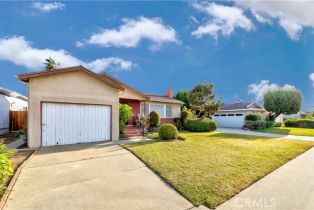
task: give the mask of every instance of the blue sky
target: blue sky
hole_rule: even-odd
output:
[[[97,72],[105,71],[133,87],[143,92],[163,93],[168,86],[178,90],[192,88],[196,83],[208,81],[215,84],[215,94],[226,102],[231,102],[237,99],[248,100],[260,100],[264,91],[272,87],[284,86],[288,88],[295,87],[301,90],[304,96],[304,104],[314,104],[313,88],[314,73],[314,19],[311,14],[314,8],[313,2],[283,2],[273,3],[248,1],[244,2],[173,1],[99,2],[0,2],[0,82],[0,86],[26,94],[27,90],[26,86],[16,81],[15,76],[30,71],[41,70],[45,58],[51,56],[62,66],[82,64]]]

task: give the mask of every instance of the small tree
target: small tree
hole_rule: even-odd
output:
[[[274,89],[269,89],[264,95],[264,105],[265,109],[269,112],[269,119],[273,120],[281,114],[295,114],[300,110],[302,102],[302,93],[298,90],[294,88],[272,88]]]
[[[128,121],[132,114],[132,108],[126,104],[119,104],[119,130],[120,134],[124,134],[125,126],[125,125]]]
[[[52,71],[57,69],[57,64],[55,60],[50,57],[44,60],[47,62],[44,63],[46,67],[45,67],[47,71]]]
[[[140,115],[138,118],[138,123],[137,127],[140,131],[142,136],[145,136],[147,133],[147,131],[150,126],[150,122],[148,117],[144,115]]]
[[[190,105],[188,99],[188,95],[189,95],[191,91],[189,90],[181,90],[183,91],[178,91],[175,96],[174,98],[176,98],[176,99],[181,101],[185,104],[183,106],[187,108],[188,109],[190,109]]]
[[[150,117],[149,115],[150,123],[150,127],[153,128],[153,129],[158,127],[160,123],[160,117],[158,113],[154,111],[153,111],[151,112],[150,113]]]
[[[201,83],[203,84],[198,84],[192,89],[190,94],[188,96],[189,103],[191,107],[191,109],[198,117],[202,116],[203,117],[209,117],[214,114],[218,110],[221,105],[221,104],[220,100],[216,101],[214,100],[215,96],[213,92],[213,84],[207,83]]]

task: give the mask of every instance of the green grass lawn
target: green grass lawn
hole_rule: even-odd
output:
[[[195,205],[205,205],[212,209],[227,200],[239,192],[293,158],[314,146],[314,142],[309,142],[283,139],[258,137],[233,134],[215,133],[180,133],[187,140],[144,142],[125,145],[123,146],[131,151],[178,191]]]
[[[307,136],[313,136],[314,138],[314,129],[306,128],[299,128],[281,127],[271,127],[273,128],[268,128],[260,130],[257,130],[257,132],[271,133],[278,134],[292,135]]]

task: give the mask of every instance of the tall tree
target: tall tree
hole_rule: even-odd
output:
[[[301,91],[298,90],[294,88],[276,88],[274,89],[269,89],[264,95],[264,105],[265,109],[269,112],[269,115],[270,119],[274,119],[280,115],[281,114],[295,114],[299,111],[300,111],[301,106],[303,97]]]
[[[190,105],[188,99],[188,95],[189,95],[191,91],[189,90],[181,90],[183,91],[178,91],[175,96],[174,98],[176,98],[176,99],[181,101],[185,104],[182,106],[184,106],[189,109],[190,109]]]
[[[55,60],[50,57],[44,60],[47,62],[44,63],[46,67],[45,67],[47,71],[49,71],[56,70],[57,68],[57,64]]]
[[[217,111],[218,111],[221,105],[221,101],[220,100],[214,101],[215,96],[213,92],[214,85],[209,83],[200,83],[202,84],[197,84],[191,91],[191,92],[188,96],[188,100],[191,108],[197,115],[199,117],[209,117],[215,113]]]

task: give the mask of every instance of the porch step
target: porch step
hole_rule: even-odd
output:
[[[130,137],[141,136],[141,134],[139,130],[137,128],[132,125],[127,125],[125,128],[125,133],[126,137]]]

